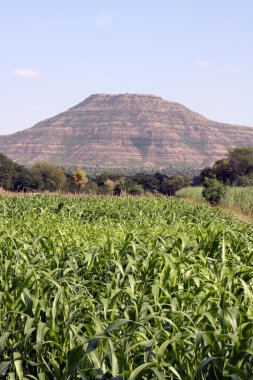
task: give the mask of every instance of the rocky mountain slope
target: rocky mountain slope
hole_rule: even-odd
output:
[[[33,127],[7,136],[0,136],[0,152],[22,164],[31,165],[38,161],[45,161],[58,164],[65,167],[72,166],[110,168],[130,168],[137,171],[141,169],[152,170],[171,167],[178,168],[201,168],[225,156],[228,149],[237,146],[253,146],[253,128],[237,126],[212,121],[196,113],[177,103],[168,101],[154,95],[124,94],[118,95],[96,94],[89,97],[81,103],[54,117],[40,122]]]

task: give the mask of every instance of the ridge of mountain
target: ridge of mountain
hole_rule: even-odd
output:
[[[190,110],[179,103],[165,100],[158,96],[142,94],[93,94],[80,103],[53,117],[39,122],[32,127],[10,135],[0,137],[0,152],[19,163],[30,166],[39,161],[45,161],[57,164],[64,167],[79,166],[83,167],[107,169],[124,169],[136,171],[165,169],[171,167],[181,169],[194,169],[204,167],[225,156],[228,150],[234,147],[253,146],[253,128],[222,123],[210,120],[199,114]]]

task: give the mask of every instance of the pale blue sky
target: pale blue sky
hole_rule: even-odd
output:
[[[69,108],[94,93],[151,93],[180,103],[214,120],[245,125],[253,126],[253,105],[252,101],[253,85],[253,0],[21,0],[0,0],[0,134],[5,134],[31,127],[37,122],[52,116]]]

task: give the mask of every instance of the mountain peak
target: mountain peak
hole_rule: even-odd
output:
[[[90,104],[98,102],[104,102],[104,104],[122,103],[127,102],[127,103],[132,102],[148,102],[158,100],[163,100],[162,98],[151,94],[145,94],[129,93],[115,94],[101,93],[97,93],[91,95],[80,103],[73,107],[71,108],[77,107],[84,104]]]
[[[120,98],[124,99],[129,98],[151,98],[162,99],[161,97],[151,94],[130,93],[109,94],[107,93],[97,93],[89,96],[86,100],[100,98],[106,99],[115,98]]]
[[[106,170],[122,168],[138,171],[151,169],[156,170],[172,167],[177,169],[198,168],[205,166],[225,156],[228,149],[237,146],[253,146],[253,128],[236,126],[214,122],[176,102],[165,100],[158,96],[150,94],[104,94],[99,93],[90,96],[80,103],[66,111],[52,118],[40,122],[33,127],[23,131],[7,136],[0,136],[0,152],[22,164],[31,165],[38,161],[47,161],[63,166],[77,166],[99,168]]]

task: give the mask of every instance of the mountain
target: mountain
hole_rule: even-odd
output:
[[[126,94],[115,95],[103,94],[95,94],[68,110],[54,117],[40,122],[31,128],[6,136],[0,136],[0,152],[20,163],[26,165],[31,165],[38,161],[46,161],[66,167],[77,166],[104,169],[127,168],[136,171],[143,169],[150,170],[172,167],[180,169],[187,168],[200,168],[208,165],[216,160],[224,157],[229,149],[233,147],[253,146],[253,128],[226,124],[212,121],[188,109],[179,103],[168,101],[154,95]]]

